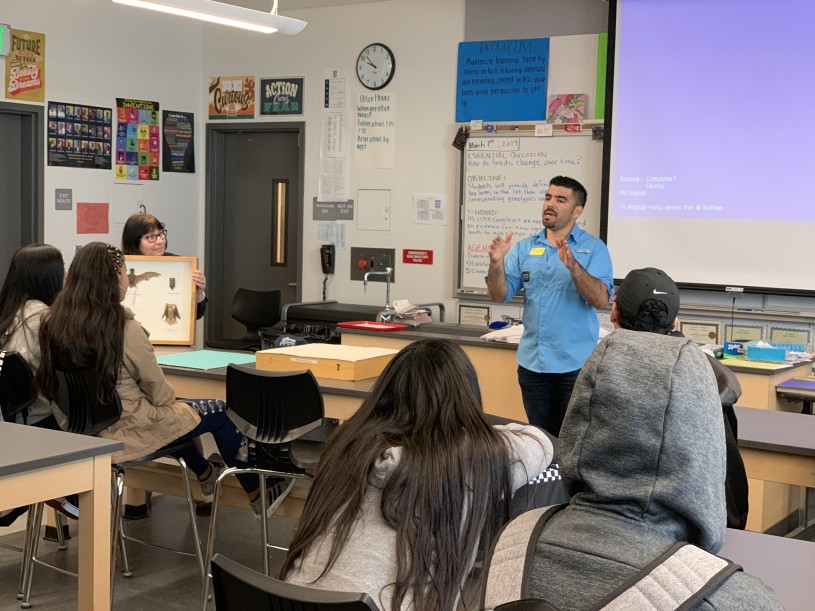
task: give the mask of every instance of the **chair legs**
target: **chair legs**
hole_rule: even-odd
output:
[[[197,524],[194,499],[190,479],[190,472],[185,460],[179,457],[171,457],[178,462],[181,468],[182,479],[185,489],[187,510],[190,523],[194,549],[193,553],[155,544],[127,536],[123,528],[122,510],[123,476],[122,472],[122,483],[116,485],[117,498],[115,499],[113,528],[114,546],[119,548],[121,554],[123,575],[127,577],[132,575],[126,553],[125,540],[130,541],[158,549],[195,557],[197,562],[199,575],[203,585],[205,579],[204,558]],[[116,559],[115,548],[113,552],[112,561]]]
[[[202,597],[202,610],[206,611],[208,606],[210,578],[210,564],[214,551],[214,543],[216,535],[218,516],[222,491],[222,482],[227,476],[248,473],[254,473],[259,475],[260,483],[261,515],[261,530],[263,545],[264,574],[270,575],[270,569],[268,555],[268,548],[285,549],[270,545],[268,541],[268,526],[266,518],[268,496],[267,498],[266,476],[272,476],[283,477],[291,480],[286,488],[274,502],[273,511],[277,508],[291,490],[296,479],[310,479],[309,475],[286,473],[253,468],[241,468],[231,467],[224,470],[219,476],[216,482],[206,548],[205,565],[206,569]]]
[[[117,556],[121,555],[122,576],[131,577],[132,573],[127,555],[125,541],[129,540],[167,551],[171,551],[196,558],[199,576],[204,585],[207,580],[203,553],[196,518],[194,501],[189,476],[189,469],[184,459],[176,458],[180,466],[186,494],[187,506],[195,552],[187,552],[153,544],[128,537],[123,529],[123,509],[124,469],[119,465],[113,465],[111,472],[111,587],[111,607],[113,600],[117,560]],[[34,564],[42,564],[68,575],[76,574],[38,561],[37,556],[44,503],[39,503],[30,507],[27,522],[23,561],[21,571],[17,598],[21,600],[21,608],[31,608],[30,597],[33,580]],[[66,549],[63,532],[61,516],[57,515],[57,531],[60,549]]]

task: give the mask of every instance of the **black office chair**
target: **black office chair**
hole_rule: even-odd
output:
[[[514,601],[495,606],[494,611],[555,611],[557,610],[544,600],[536,599],[521,599],[523,600]]]
[[[239,288],[233,297],[231,313],[232,318],[244,325],[246,329],[244,337],[235,339],[215,339],[206,341],[207,346],[218,349],[248,351],[256,351],[261,349],[261,342],[258,329],[265,327],[271,327],[280,320],[281,304],[281,290],[259,291]]]
[[[2,351],[0,355],[0,407],[5,422],[15,422],[18,413],[22,412],[25,414],[27,409],[36,401],[37,392],[34,386],[33,374],[28,365],[19,353],[15,351]]]
[[[183,459],[176,454],[191,445],[193,441],[186,441],[158,451],[137,460],[112,465],[111,473],[112,485],[111,582],[111,602],[114,590],[117,550],[121,555],[123,576],[128,577],[132,576],[125,546],[126,540],[196,558],[200,577],[203,583],[206,577],[197,526],[194,502],[188,467]],[[124,475],[127,468],[159,458],[172,458],[179,463],[185,488],[188,511],[195,549],[193,553],[162,546],[129,537],[124,532],[122,514]],[[69,371],[57,371],[58,387],[54,403],[65,421],[63,429],[74,434],[95,435],[117,421],[121,415],[122,409],[121,401],[116,391],[108,402],[98,401],[98,373],[92,369]],[[38,543],[35,537],[31,549],[24,561],[24,592],[22,602],[24,608],[30,606],[30,595],[35,564],[56,568],[36,558]],[[41,525],[42,504],[38,504],[35,509],[33,534],[38,532]]]
[[[282,477],[287,485],[274,501],[270,511],[275,510],[288,494],[297,479],[311,479],[319,461],[319,443],[300,440],[301,438],[322,425],[324,413],[323,399],[316,380],[310,371],[284,372],[265,371],[239,365],[229,365],[227,369],[227,403],[229,407],[229,417],[247,438],[248,448],[248,465],[244,468],[227,468],[216,481],[207,548],[207,567],[214,550],[219,506],[224,478],[243,473],[257,473],[260,481],[261,515],[264,573],[270,575],[268,549],[277,547],[269,544],[268,534],[266,477]],[[209,582],[205,582],[202,605],[206,606]]]
[[[257,611],[374,611],[379,609],[368,594],[330,591],[290,584],[262,574],[220,555],[216,554],[212,559],[211,564],[215,603],[217,611],[243,611],[248,608]]]

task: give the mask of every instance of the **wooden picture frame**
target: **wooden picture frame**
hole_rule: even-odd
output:
[[[196,291],[192,276],[193,272],[197,267],[197,257],[125,255],[125,264],[130,282],[130,286],[122,304],[133,312],[135,317],[149,333],[151,343],[155,345],[190,345],[194,344],[196,312]]]

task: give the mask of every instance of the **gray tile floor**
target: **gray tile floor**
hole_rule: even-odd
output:
[[[125,579],[119,572],[115,584],[114,609],[132,611],[187,610],[201,608],[201,586],[194,559],[128,542],[128,555],[134,576]],[[165,545],[191,550],[191,539],[185,504],[181,498],[153,495],[151,516],[144,520],[124,522],[128,534]],[[215,548],[236,561],[261,571],[263,566],[260,524],[249,510],[223,507],[220,513]],[[42,567],[36,567],[31,601],[33,609],[76,610],[76,579]],[[21,554],[0,547],[0,611],[20,609],[16,594],[21,558]],[[75,570],[77,559],[77,539],[71,539],[65,552],[57,551],[55,543],[40,541],[40,558],[69,570]],[[291,536],[296,521],[282,517],[272,517],[269,523],[270,539],[273,544],[286,546]],[[24,532],[1,536],[3,542],[22,546]],[[272,550],[270,556],[273,570],[282,562],[284,553]],[[209,518],[198,517],[198,528],[205,541]],[[71,532],[75,533],[76,523],[69,520]],[[213,609],[214,605],[211,601],[208,608]]]

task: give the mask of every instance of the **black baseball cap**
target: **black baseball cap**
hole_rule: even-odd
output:
[[[663,302],[667,308],[668,320],[663,322],[672,322],[677,316],[680,305],[679,291],[674,281],[662,270],[655,268],[644,268],[630,271],[617,290],[615,303],[628,315],[636,318],[642,305],[646,300],[653,299]]]

